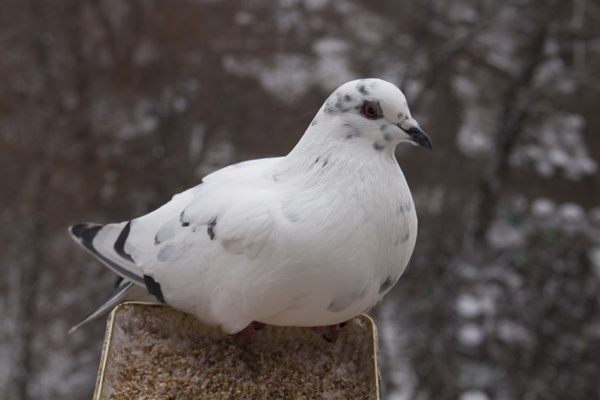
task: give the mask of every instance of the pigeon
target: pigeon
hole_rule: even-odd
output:
[[[398,280],[409,262],[417,238],[417,217],[410,189],[395,156],[395,147],[405,142],[432,150],[432,141],[412,117],[403,94],[394,84],[378,79],[362,79],[344,83],[328,97],[297,144],[287,156],[244,161],[221,169],[204,177],[199,185],[174,196],[169,202],[146,215],[127,221],[105,225],[86,223],[70,226],[70,233],[77,242],[122,278],[106,302],[73,329],[103,315],[122,302],[137,299],[163,303],[194,316],[205,324],[220,326],[227,333],[236,334],[255,323],[302,327],[333,326],[349,320],[375,306]]]

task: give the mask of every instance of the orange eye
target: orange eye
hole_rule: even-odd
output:
[[[366,117],[370,119],[376,119],[381,117],[382,115],[381,109],[379,105],[380,104],[378,104],[374,102],[365,102],[363,105],[362,110],[362,114]]]

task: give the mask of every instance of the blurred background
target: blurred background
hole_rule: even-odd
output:
[[[600,85],[600,2],[596,0],[408,0],[404,1],[262,0],[231,1],[151,0],[3,0],[0,23],[0,399],[91,399],[106,325],[102,320],[67,336],[68,329],[100,302],[114,285],[115,276],[74,244],[67,234],[68,225],[84,221],[105,223],[126,220],[152,210],[217,168],[246,159],[288,154],[330,92],[346,81],[362,77],[381,77],[398,85],[405,93],[414,116],[434,141],[434,153],[410,146],[399,147],[397,156],[413,192],[421,225],[416,250],[405,274],[383,303],[371,312],[379,326],[385,399],[596,399],[600,388]]]

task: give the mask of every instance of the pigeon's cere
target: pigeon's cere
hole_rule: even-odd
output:
[[[327,99],[294,149],[285,157],[252,160],[224,168],[205,177],[201,184],[173,197],[171,201],[147,215],[125,222],[105,225],[83,224],[73,226],[70,231],[76,240],[123,279],[110,298],[83,322],[96,318],[124,300],[153,298],[193,315],[205,323],[219,325],[229,333],[239,332],[254,322],[287,326],[323,326],[340,324],[374,307],[399,279],[411,256],[417,236],[417,218],[411,193],[394,155],[395,146],[404,142],[432,149],[432,142],[411,115],[403,93],[392,84],[378,79],[364,79],[345,83]]]

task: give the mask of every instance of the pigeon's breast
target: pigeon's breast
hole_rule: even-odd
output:
[[[275,319],[266,319],[266,323],[315,325],[336,323],[370,309],[396,283],[406,266],[414,248],[417,230],[417,220],[413,200],[405,180],[398,168],[399,173],[385,179],[370,180],[364,175],[358,181],[330,182],[326,185],[293,192],[280,203],[281,216],[289,230],[279,236],[288,243],[293,236],[295,244],[288,259],[297,260],[298,264],[290,268],[288,287],[290,300],[289,308]]]

